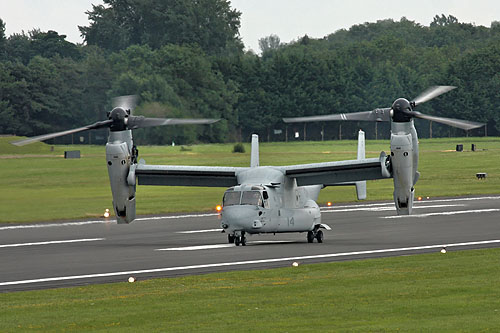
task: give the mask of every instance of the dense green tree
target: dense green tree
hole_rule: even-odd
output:
[[[96,45],[111,51],[117,51],[135,44],[141,45],[145,44],[156,49],[168,44],[181,44],[197,43],[207,54],[219,54],[229,51],[237,52],[242,49],[242,44],[239,38],[240,13],[230,7],[230,2],[225,0],[104,0],[105,5],[94,5],[92,11],[87,12],[91,24],[87,27],[79,27],[87,45]]]
[[[4,59],[6,51],[5,49],[6,41],[5,28],[5,24],[1,18],[0,19],[0,60]]]
[[[17,33],[10,36],[5,42],[5,58],[11,61],[20,61],[25,64],[28,64],[31,59],[36,56],[41,56],[46,58],[55,57],[68,57],[76,60],[81,58],[81,49],[76,45],[66,40],[66,35],[60,35],[54,31],[43,32],[38,29],[34,29],[25,34],[24,32],[20,34]]]
[[[77,46],[70,42],[66,41],[66,35],[59,35],[57,32],[50,30],[47,32],[43,32],[39,30],[33,30],[28,34],[30,35],[31,45],[34,54],[47,58],[58,56],[65,58],[66,57],[76,59],[80,58],[80,52]]]
[[[280,37],[274,34],[270,35],[262,38],[258,40],[260,50],[263,54],[273,50],[276,50],[281,46]]]

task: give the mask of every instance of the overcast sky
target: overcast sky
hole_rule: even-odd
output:
[[[423,25],[428,25],[436,14],[454,15],[461,21],[489,27],[492,21],[500,21],[500,0],[421,0],[417,1],[397,0],[231,0],[232,6],[242,12],[240,33],[246,48],[259,52],[258,39],[273,34],[278,35],[282,42],[289,42],[305,35],[316,38],[321,38],[340,29],[346,29],[355,24],[390,18],[397,20],[404,16]],[[92,4],[102,4],[103,0],[0,0],[0,17],[6,24],[6,35],[39,28],[43,31],[54,30],[61,34],[67,35],[68,40],[74,42],[82,42],[77,25],[89,25],[85,12],[92,9]]]

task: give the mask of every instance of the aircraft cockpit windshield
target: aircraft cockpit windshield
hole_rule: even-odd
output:
[[[263,206],[262,196],[260,191],[243,191],[242,194],[241,201],[241,205],[252,205]]]
[[[243,191],[235,191],[234,189],[230,189],[225,192],[223,200],[223,206],[242,205],[248,205],[259,206],[264,207],[264,202],[261,191],[257,190]]]
[[[223,206],[227,206],[238,205],[240,204],[241,192],[239,191],[229,190],[225,192],[223,199]]]

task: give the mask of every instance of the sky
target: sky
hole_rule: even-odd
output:
[[[412,21],[428,26],[436,14],[454,15],[460,21],[489,27],[492,21],[500,21],[500,0],[421,0],[417,1],[401,0],[231,0],[232,7],[242,12],[240,34],[246,48],[259,52],[258,42],[260,38],[274,34],[280,37],[281,42],[287,43],[305,35],[315,38],[321,38],[340,29],[347,29],[353,25],[385,19],[399,20],[403,16]],[[6,24],[6,35],[39,28],[43,31],[53,30],[67,36],[67,40],[76,43],[83,42],[77,25],[84,26],[89,24],[86,12],[92,9],[92,4],[102,4],[103,0],[0,0],[0,17]]]

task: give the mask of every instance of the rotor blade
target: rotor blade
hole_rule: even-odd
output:
[[[93,129],[97,129],[105,127],[109,127],[113,120],[105,120],[107,121],[97,122],[93,124],[78,128],[64,131],[46,134],[25,139],[14,141],[9,143],[18,146],[22,146],[36,142],[41,141],[47,140],[53,138],[66,135],[80,132]]]
[[[417,97],[414,100],[415,106],[421,104],[430,100],[440,95],[452,90],[456,88],[455,86],[434,86],[429,88],[422,93]]]
[[[117,107],[121,107],[125,110],[129,110],[133,111],[133,109],[137,106],[138,96],[136,95],[125,95],[127,96],[122,96],[116,97],[112,99],[112,104],[113,108]]]
[[[465,130],[469,130],[485,126],[487,124],[472,121],[441,117],[432,116],[423,114],[419,112],[412,112],[415,117],[428,120],[433,121],[444,124],[454,127],[460,128]]]
[[[185,119],[173,118],[148,118],[141,116],[129,116],[128,119],[127,125],[129,129],[133,129],[149,127],[170,125],[189,124],[211,124],[216,122],[221,119],[207,119],[201,118],[193,119],[183,118]]]
[[[344,121],[379,121],[377,122],[386,121],[390,121],[390,108],[383,108],[381,109],[375,109],[371,111],[356,112],[352,113],[340,114],[335,114],[319,116],[300,117],[292,118],[283,118],[284,123],[305,122],[328,121],[333,121],[337,120]]]

